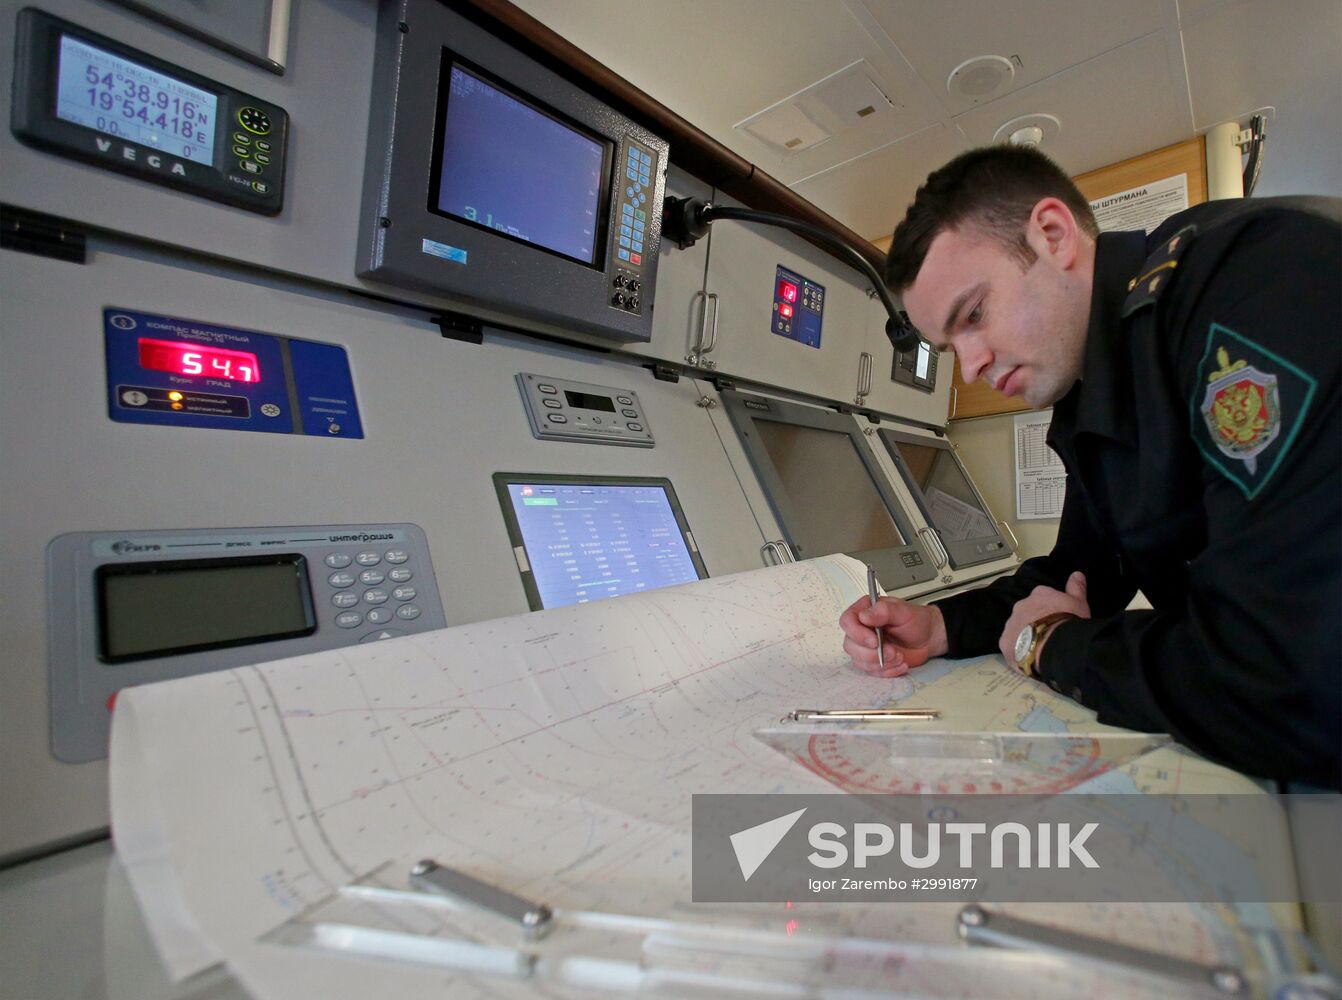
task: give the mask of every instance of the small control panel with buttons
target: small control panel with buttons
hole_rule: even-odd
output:
[[[61,761],[80,763],[106,757],[111,700],[121,688],[320,651],[361,642],[376,642],[447,626],[424,531],[412,523],[170,531],[82,532],[58,536],[47,548],[47,581],[51,628],[48,639],[53,753]]]
[[[538,439],[654,448],[654,439],[636,392],[631,389],[610,387],[520,372],[516,377],[533,434]]]
[[[921,391],[930,393],[935,390],[939,355],[928,342],[921,339],[911,350],[895,352],[892,364],[891,381],[911,386]]]
[[[280,213],[283,203],[288,114],[280,107],[33,8],[18,13],[12,130],[26,144],[267,216]]]
[[[772,332],[810,347],[820,349],[825,292],[825,288],[778,264],[773,292],[771,327]]]
[[[621,178],[615,189],[616,193],[612,224],[610,306],[636,314],[641,314],[645,297],[643,286],[646,259],[658,251],[652,240],[653,227],[649,226],[649,210],[655,208],[658,160],[657,152],[629,139],[625,139],[617,165]]]

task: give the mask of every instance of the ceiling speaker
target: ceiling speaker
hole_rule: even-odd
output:
[[[985,55],[966,60],[952,70],[947,80],[947,88],[950,93],[977,103],[1000,93],[1008,87],[1014,78],[1016,67],[1010,59],[995,55]]]

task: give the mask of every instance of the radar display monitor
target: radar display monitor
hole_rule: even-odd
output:
[[[454,61],[444,71],[450,96],[444,103],[436,153],[431,209],[492,233],[537,246],[584,265],[592,265],[602,220],[603,180],[608,174],[613,144],[559,120],[489,81],[483,74]],[[528,155],[515,155],[519,146],[528,150]]]
[[[887,590],[931,579],[937,570],[854,419],[850,416],[802,404],[731,391],[721,393],[724,404],[790,547],[800,559],[842,552],[872,565]]]
[[[949,442],[942,439],[882,428],[879,434],[927,521],[938,534],[953,567],[962,568],[1001,558],[1010,552],[985,501],[975,488]]]
[[[359,275],[374,281],[441,294],[464,303],[622,341],[649,341],[668,148],[667,142],[594,97],[530,55],[524,44],[469,4],[404,0],[381,5],[359,250]]]
[[[691,582],[708,575],[669,479],[496,473],[494,481],[531,610],[559,607]]]

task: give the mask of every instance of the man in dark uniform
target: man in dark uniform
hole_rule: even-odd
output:
[[[1096,711],[1101,722],[1170,734],[1210,757],[1253,775],[1338,789],[1342,786],[1342,379],[1342,212],[1331,198],[1210,202],[1176,215],[1154,232],[1099,233],[1087,202],[1063,171],[1035,149],[1003,146],[967,152],[930,176],[893,236],[886,279],[931,344],[955,351],[966,383],[979,378],[1037,408],[1055,407],[1048,440],[1069,472],[1057,543],[1048,555],[1026,561],[1013,576],[924,607],[885,597],[873,609],[865,597],[844,612],[845,650],[862,669],[877,673],[874,626],[883,629],[886,676],[898,675],[934,656],[964,657],[1000,650],[1007,662]],[[1125,610],[1139,589],[1153,609]]]

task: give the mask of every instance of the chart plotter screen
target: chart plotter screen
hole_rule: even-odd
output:
[[[591,266],[597,258],[601,208],[610,146],[488,82],[482,76],[454,63],[451,67],[437,161],[436,203],[429,208],[513,239],[530,243]]]
[[[556,477],[530,479],[502,474],[495,477],[514,546],[525,550],[519,564],[533,609],[552,608],[689,582],[707,576],[669,480],[560,480]]]

